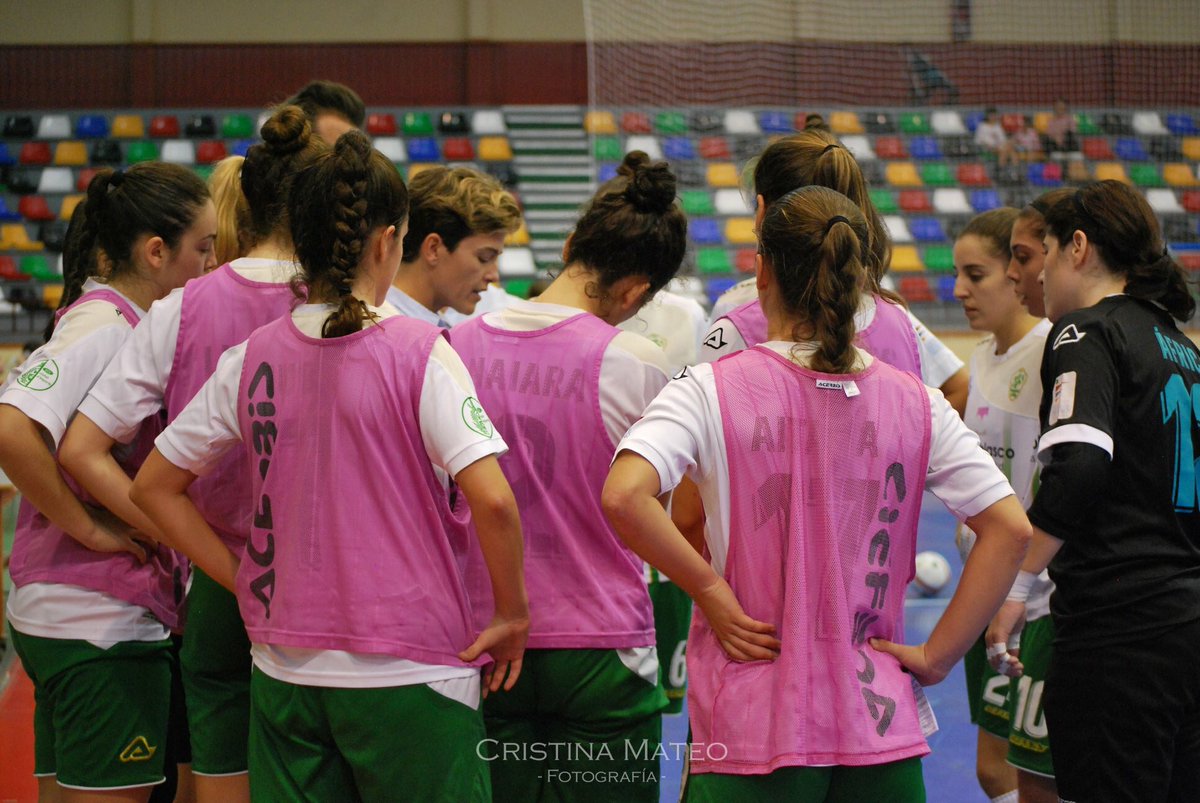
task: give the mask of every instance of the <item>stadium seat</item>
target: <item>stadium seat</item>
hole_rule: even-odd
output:
[[[886,182],[892,186],[901,187],[916,187],[922,185],[922,180],[913,163],[909,162],[892,162],[886,166]]]
[[[894,116],[886,112],[878,111],[876,112],[864,112],[860,119],[862,120],[867,132],[874,135],[885,134],[893,134],[897,132]]]
[[[173,115],[157,115],[151,118],[149,128],[149,136],[163,139],[172,138],[178,138],[180,135],[180,126],[178,118]]]
[[[13,139],[27,139],[35,136],[35,129],[32,117],[24,115],[15,115],[6,118],[3,128],[3,137]]]
[[[459,162],[469,162],[475,158],[475,151],[470,139],[465,137],[453,137],[442,140],[442,150],[443,158],[448,161]]]
[[[1051,162],[1032,163],[1027,166],[1027,180],[1032,186],[1042,188],[1051,188],[1061,186],[1062,182],[1062,167],[1057,163]]]
[[[248,114],[234,113],[224,116],[221,125],[221,136],[226,139],[248,138],[255,136],[254,122]]]
[[[924,266],[916,247],[911,245],[900,245],[893,248],[889,269],[898,272],[907,272],[924,271]]]
[[[203,164],[208,164],[215,163],[227,157],[225,143],[220,140],[209,140],[198,142],[196,150],[196,161]]]
[[[899,287],[899,292],[909,303],[931,303],[936,301],[936,297],[926,278],[922,276],[901,277]]]
[[[736,163],[743,164],[756,157],[764,150],[770,140],[766,138],[757,136],[753,137],[742,136],[732,138],[732,144],[733,158]]]
[[[688,232],[693,242],[699,245],[715,245],[723,242],[720,229],[716,221],[710,218],[696,218],[689,222]]]
[[[630,134],[650,134],[652,130],[651,122],[649,116],[643,112],[631,112],[624,112],[621,117],[621,130]]]
[[[7,281],[23,281],[29,278],[18,271],[16,259],[11,256],[0,255],[0,280]]]
[[[663,154],[660,142],[656,136],[650,135],[634,135],[626,138],[624,149],[625,153],[637,150],[644,151],[651,160],[659,160],[663,159]]]
[[[723,131],[725,127],[725,114],[718,111],[701,109],[692,111],[688,117],[688,124],[690,132],[697,134],[710,134],[716,132]]]
[[[448,135],[465,134],[471,133],[471,123],[466,114],[455,111],[445,111],[438,117],[437,128],[439,133]]]
[[[948,273],[953,271],[953,251],[951,246],[941,245],[931,245],[924,249],[923,258],[927,270],[939,273]]]
[[[956,176],[948,164],[936,163],[925,163],[920,166],[920,174],[923,181],[927,186],[932,186],[949,187],[957,185]]]
[[[505,248],[498,258],[497,264],[500,275],[506,278],[529,277],[536,275],[537,267],[532,251],[528,248],[523,247]],[[508,285],[510,292],[515,292],[518,288]]]
[[[479,159],[486,162],[512,162],[512,147],[508,137],[479,137]]]
[[[954,290],[956,279],[954,276],[942,276],[937,281],[936,286],[937,300],[946,303],[954,304],[958,302],[954,295]]]
[[[856,112],[843,110],[831,112],[828,123],[833,133],[840,135],[852,134],[850,135],[862,134],[866,131],[861,120]]]
[[[82,194],[73,194],[63,198],[60,209],[59,216],[60,219],[69,221],[76,207],[85,200],[86,196]]]
[[[90,139],[107,137],[109,133],[109,125],[108,120],[105,116],[97,114],[84,114],[76,119],[75,133],[77,137]]]
[[[13,250],[36,251],[43,250],[43,243],[31,240],[23,223],[12,223],[0,226],[0,250]]]
[[[1170,133],[1179,136],[1187,136],[1200,134],[1200,128],[1198,128],[1194,119],[1190,114],[1168,114],[1166,121],[1166,126]]]
[[[88,155],[85,143],[78,140],[66,140],[58,142],[55,146],[53,164],[63,166],[83,166],[88,164]]]
[[[52,154],[49,142],[39,141],[28,141],[23,143],[20,149],[18,159],[21,164],[26,165],[47,165],[51,163],[52,159]]]
[[[757,252],[755,248],[746,248],[735,251],[734,262],[735,270],[740,273],[749,274],[754,273],[756,268],[755,259]]]
[[[405,136],[414,137],[431,137],[434,133],[434,126],[430,113],[422,111],[412,111],[404,114],[401,123],[401,127]]]
[[[1135,164],[1129,166],[1128,172],[1130,180],[1137,186],[1142,188],[1157,187],[1162,187],[1164,183],[1156,165],[1152,164]]]
[[[899,128],[901,133],[912,135],[928,134],[932,132],[929,120],[924,114],[917,112],[911,112],[900,115],[899,120]]]
[[[517,230],[507,235],[505,241],[505,246],[525,246],[529,244],[531,239],[526,222],[523,220]]]
[[[7,188],[9,193],[19,195],[24,195],[36,192],[39,174],[37,171],[25,170],[10,171],[6,180]]]
[[[1170,214],[1183,214],[1187,211],[1180,204],[1173,191],[1169,189],[1149,189],[1146,193],[1146,199],[1154,211],[1159,215]]]
[[[991,185],[991,179],[987,172],[985,165],[981,163],[965,163],[959,165],[957,169],[957,180],[961,185],[969,187],[983,187]]]
[[[601,185],[611,180],[617,176],[617,165],[609,163],[600,166],[597,175],[597,180]]]
[[[708,185],[714,187],[739,187],[739,175],[734,165],[730,163],[711,163],[707,165],[706,178]]]
[[[697,268],[701,273],[731,273],[733,268],[726,249],[710,247],[698,249],[696,260]]]
[[[437,140],[432,137],[414,137],[407,140],[406,144],[409,160],[416,162],[435,162],[440,161],[442,157]]]
[[[710,304],[715,303],[718,297],[727,291],[740,281],[740,278],[715,278],[705,281],[704,287],[705,294]]]
[[[196,162],[195,144],[191,140],[185,139],[171,139],[163,143],[161,157],[164,162],[186,165],[190,165]]]
[[[367,133],[373,136],[395,136],[397,132],[397,124],[394,115],[387,113],[372,113],[367,116],[366,125]]]
[[[623,158],[624,154],[620,140],[616,137],[606,136],[594,137],[592,149],[593,157],[598,161],[607,161],[620,162]]]
[[[19,198],[17,209],[21,216],[28,221],[37,222],[55,219],[56,215],[49,207],[46,199],[40,195],[26,195]]]
[[[1164,124],[1157,112],[1149,111],[1140,111],[1132,114],[1132,128],[1134,133],[1143,136],[1149,136],[1166,135],[1171,133]]]
[[[676,175],[678,185],[682,187],[701,187],[705,186],[707,170],[705,165],[699,163],[689,162],[684,162],[673,166],[673,171]]]
[[[1102,114],[1099,121],[1099,125],[1104,132],[1112,136],[1127,136],[1132,133],[1132,128],[1127,117],[1122,113],[1115,111],[1110,111]]]
[[[215,136],[217,132],[214,120],[212,115],[204,114],[190,116],[185,125],[185,135],[190,138],[205,138]]]
[[[724,188],[718,190],[714,193],[713,202],[717,214],[724,215],[745,215],[753,212],[742,193],[739,189]]]
[[[734,217],[726,220],[724,231],[726,242],[733,245],[757,245],[757,236],[755,230],[754,219],[749,217]]]
[[[1172,135],[1154,137],[1148,138],[1148,151],[1152,161],[1159,162],[1175,161],[1182,158],[1178,138]]]
[[[68,115],[53,114],[47,114],[40,117],[37,133],[37,138],[50,140],[65,139],[71,136],[71,126]]]
[[[980,213],[998,208],[1004,205],[1001,201],[998,193],[993,189],[981,189],[977,190],[972,190],[969,194],[969,200],[970,204],[976,213]]]
[[[901,190],[898,200],[899,209],[908,213],[924,213],[933,211],[933,206],[927,193],[922,190],[910,190]]]
[[[902,243],[913,242],[913,237],[904,218],[898,215],[885,215],[883,219],[893,241],[893,242]]]
[[[777,111],[764,111],[759,114],[758,120],[762,133],[769,134],[786,134],[794,132],[793,121],[790,115],[786,113]]]
[[[1000,118],[1001,125],[1005,132],[1010,135],[1020,131],[1024,124],[1024,115],[1020,113],[1004,113]]]
[[[590,134],[613,134],[617,133],[617,129],[616,122],[611,111],[605,110],[591,110],[586,113],[584,117],[584,130]]]
[[[1192,136],[1188,137],[1184,137],[1181,142],[1181,150],[1183,157],[1191,161],[1200,161],[1200,136]]]
[[[1117,158],[1126,161],[1145,161],[1150,158],[1141,139],[1134,137],[1123,137],[1117,139],[1113,149]]]
[[[495,135],[506,134],[508,129],[502,113],[498,110],[480,110],[474,112],[472,116],[472,131],[477,135]]]
[[[1077,133],[1083,136],[1094,135],[1098,135],[1103,132],[1098,125],[1087,113],[1081,112],[1076,113]]]
[[[909,157],[903,141],[900,137],[894,136],[878,136],[875,141],[875,151],[879,158],[889,160],[905,159]]]
[[[689,218],[706,215],[711,215],[715,213],[715,208],[713,198],[707,190],[685,190],[680,195],[682,208]]]
[[[686,117],[683,113],[671,111],[664,111],[658,113],[655,117],[655,128],[658,133],[662,135],[678,135],[688,133],[688,125]]]
[[[1039,112],[1034,115],[1033,122],[1034,127],[1037,132],[1044,135],[1047,133],[1049,123],[1052,118],[1052,114],[1049,112]]]
[[[700,139],[698,143],[697,148],[701,157],[708,160],[730,160],[731,154],[729,143],[725,137],[717,136],[708,136]]]
[[[934,217],[913,217],[908,220],[910,231],[914,240],[921,242],[943,242],[947,240],[947,235],[940,221]]]
[[[734,109],[725,112],[724,119],[724,129],[727,134],[738,136],[758,135],[762,133],[758,121],[753,112],[748,110]]]
[[[983,121],[985,114],[981,111],[976,110],[967,113],[964,118],[964,122],[969,132],[973,135],[976,131],[978,124]]]
[[[934,133],[944,136],[967,135],[967,128],[958,112],[951,110],[933,111],[930,119],[931,127]]]
[[[144,122],[141,116],[137,115],[126,114],[115,116],[112,121],[111,132],[111,136],[121,138],[140,138],[145,136]]]
[[[1107,139],[1102,137],[1085,137],[1082,141],[1082,152],[1087,159],[1094,161],[1108,161],[1116,158],[1110,145]]]
[[[38,184],[38,193],[45,194],[63,194],[72,192],[74,188],[74,178],[73,171],[68,167],[47,167],[41,171]]]
[[[967,200],[966,196],[962,189],[956,187],[952,188],[942,188],[934,190],[933,197],[933,207],[940,214],[956,214],[971,215],[973,211]]]
[[[54,253],[60,253],[64,250],[66,232],[69,226],[68,221],[58,220],[42,222],[38,230],[38,239],[42,241],[47,250]]]
[[[6,198],[0,194],[0,221],[6,222],[19,221],[21,217],[20,213],[13,209],[9,208]]]
[[[159,159],[159,148],[154,142],[147,140],[142,140],[129,143],[126,154],[126,162],[131,165],[145,161],[154,161]]]
[[[14,165],[17,161],[10,151],[6,142],[0,141],[0,166]]]
[[[895,196],[891,191],[880,188],[870,188],[868,192],[872,202],[880,214],[888,214],[897,212],[899,208]]]
[[[398,170],[404,176],[406,181],[410,181],[422,172],[442,165],[436,163],[430,163],[412,162],[405,169],[398,166]]]
[[[695,159],[696,155],[694,144],[690,138],[685,136],[672,136],[667,138],[662,142],[664,156],[669,162],[682,161]]]
[[[78,172],[76,176],[74,189],[82,193],[87,191],[88,186],[95,175],[99,172],[99,168],[84,168]]]
[[[912,158],[926,160],[939,160],[943,158],[939,143],[936,137],[932,136],[915,136],[909,139],[909,152]]]
[[[857,161],[861,162],[873,160],[877,159],[877,155],[871,146],[869,137],[862,135],[847,135],[842,138],[842,143],[851,153]]]
[[[49,261],[44,254],[31,254],[20,257],[20,271],[39,281],[61,281],[61,275],[49,265]]]
[[[390,160],[394,163],[402,163],[408,161],[407,151],[403,140],[397,137],[380,137],[374,140],[374,147]]]
[[[1180,187],[1197,186],[1200,182],[1190,166],[1184,163],[1170,163],[1163,166],[1163,177],[1168,185]]]
[[[1095,165],[1095,172],[1094,176],[1096,181],[1109,180],[1117,180],[1126,183],[1131,183],[1123,165],[1119,162],[1103,162]]]

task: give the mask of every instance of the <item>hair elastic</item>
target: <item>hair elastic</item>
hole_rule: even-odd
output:
[[[836,215],[828,220],[824,233],[827,235],[834,225],[839,222],[844,222],[849,225],[851,223],[849,219],[840,215]]]
[[[823,150],[821,154],[823,155],[834,149],[839,149],[843,147],[837,143],[831,143],[826,146]]]
[[[121,185],[125,178],[125,172],[124,167],[113,171],[112,175],[109,178],[109,189],[115,189]]]

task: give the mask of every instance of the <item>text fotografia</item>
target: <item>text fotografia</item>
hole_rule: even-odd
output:
[[[506,742],[489,738],[480,741],[477,745],[476,754],[485,761],[595,761],[657,761],[661,759],[680,761],[722,761],[729,755],[726,746],[721,743],[654,742],[647,740],[627,740],[611,743],[551,742]]]

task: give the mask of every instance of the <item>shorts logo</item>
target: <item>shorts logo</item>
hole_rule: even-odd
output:
[[[119,760],[123,763],[135,762],[148,760],[153,757],[157,749],[156,747],[150,745],[145,737],[139,735],[132,740],[119,754]]]
[[[468,397],[463,403],[461,412],[463,420],[468,428],[486,438],[490,438],[494,431],[493,427],[486,413],[480,405],[475,397]]]
[[[705,339],[704,344],[707,347],[716,350],[724,347],[727,343],[723,337],[723,327],[718,327]]]
[[[42,391],[47,390],[55,385],[59,377],[59,369],[56,362],[50,358],[40,362],[21,375],[17,381],[21,386],[35,391]]]
[[[1086,336],[1086,332],[1080,332],[1074,324],[1070,324],[1061,331],[1054,341],[1052,350],[1056,350],[1062,345],[1066,345],[1079,342]]]
[[[1010,400],[1015,401],[1020,395],[1028,380],[1028,373],[1025,368],[1021,368],[1013,375],[1010,381],[1009,392],[1009,396]]]

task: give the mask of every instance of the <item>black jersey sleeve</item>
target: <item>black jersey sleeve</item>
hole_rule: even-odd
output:
[[[1050,449],[1047,465],[1041,470],[1039,490],[1028,512],[1029,519],[1036,527],[1061,540],[1068,540],[1073,533],[1079,532],[1081,523],[1089,522],[1096,500],[1095,488],[1104,482],[1104,477],[1111,464],[1111,456],[1090,443],[1061,443]]]
[[[1091,310],[1084,310],[1064,317],[1055,325],[1047,339],[1042,366],[1043,396],[1040,410],[1042,433],[1037,450],[1044,463],[1055,445],[1068,443],[1086,443],[1099,447],[1111,458],[1113,454],[1113,438],[1119,398],[1119,347],[1104,317],[1091,314]]]

